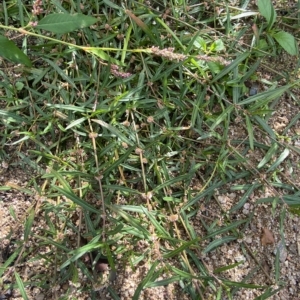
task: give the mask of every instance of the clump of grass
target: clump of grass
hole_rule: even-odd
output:
[[[22,282],[20,275],[15,272],[15,283],[26,300],[25,286],[36,286],[43,290],[69,282],[82,285],[76,291],[85,291],[95,284],[101,258],[111,267],[111,277],[118,264],[128,264],[134,267],[146,260],[151,265],[147,274],[140,282],[132,297],[137,300],[144,289],[179,282],[182,291],[191,299],[206,299],[213,294],[218,300],[226,296],[230,298],[241,288],[262,289],[264,299],[278,291],[271,288],[272,284],[279,284],[279,276],[268,276],[268,287],[250,283],[256,270],[251,270],[246,279],[239,282],[230,281],[219,274],[240,265],[234,264],[210,271],[204,258],[216,248],[242,238],[254,214],[236,220],[237,213],[257,190],[267,187],[273,191],[269,199],[260,199],[256,204],[270,202],[298,208],[299,189],[291,182],[274,184],[273,178],[278,176],[280,163],[289,159],[289,152],[298,150],[284,143],[268,124],[274,106],[280,96],[299,83],[292,76],[285,85],[279,87],[277,82],[263,82],[267,90],[249,95],[249,82],[263,80],[255,73],[273,46],[270,30],[275,21],[266,12],[262,14],[268,21],[257,20],[260,30],[251,30],[237,21],[247,16],[255,17],[257,11],[236,17],[239,11],[222,2],[204,5],[194,1],[184,4],[180,1],[174,1],[166,8],[157,9],[155,3],[145,4],[127,0],[126,9],[107,0],[101,4],[87,1],[84,5],[71,1],[64,4],[35,2],[30,6],[19,1],[12,3],[4,2],[4,8],[0,15],[2,35],[12,32],[12,39],[22,50],[22,55],[3,37],[4,41],[16,54],[3,53],[4,58],[23,63],[25,67],[16,67],[4,61],[2,92],[1,126],[3,131],[1,157],[9,164],[17,160],[21,167],[29,167],[39,173],[31,181],[34,191],[35,199],[24,224],[24,239],[9,257],[0,272],[5,282],[12,274],[14,266],[29,259],[42,261],[50,278],[43,273],[27,282]],[[240,200],[229,210],[223,210],[216,196],[216,191],[223,193],[231,190],[243,191]],[[254,149],[262,152],[262,158],[256,166],[245,156]],[[206,218],[201,213],[201,207],[216,207],[216,214]],[[237,139],[230,133],[238,121],[244,139]],[[115,300],[119,298],[111,285],[107,290]],[[199,213],[201,217],[199,228],[194,225]],[[25,250],[29,240],[33,243],[30,252]],[[17,147],[15,152],[7,151],[8,145]],[[63,28],[67,17],[68,25],[72,30]],[[162,273],[167,273],[167,279],[159,279]],[[298,120],[292,119],[289,128]],[[70,286],[69,295],[75,291]],[[13,73],[22,74],[14,78]]]

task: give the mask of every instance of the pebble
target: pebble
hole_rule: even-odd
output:
[[[287,257],[287,251],[284,243],[282,242],[284,241],[280,241],[277,245],[276,249],[274,251],[275,256],[276,255],[278,250],[279,252],[279,258],[280,262],[285,262],[285,261]]]

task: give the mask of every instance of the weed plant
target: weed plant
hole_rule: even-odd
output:
[[[10,287],[5,281],[15,270],[15,284],[24,299],[29,299],[25,288],[36,286],[46,291],[70,281],[80,285],[76,291],[90,291],[91,299],[97,299],[94,287],[98,259],[105,257],[113,274],[120,267],[129,265],[133,268],[146,263],[151,267],[134,292],[133,299],[138,299],[144,289],[178,282],[182,291],[191,299],[208,299],[209,295],[215,299],[232,299],[240,288],[262,289],[260,299],[267,299],[285,285],[279,281],[279,261],[275,267],[276,275],[270,277],[271,282],[262,286],[251,283],[256,270],[250,270],[248,276],[239,282],[227,280],[222,272],[238,267],[239,262],[210,271],[204,258],[223,244],[243,239],[245,230],[252,221],[253,212],[245,216],[239,212],[253,194],[268,187],[272,196],[256,201],[255,208],[261,203],[272,203],[273,210],[281,210],[281,230],[286,209],[294,209],[295,214],[299,205],[299,188],[281,172],[283,163],[299,167],[290,157],[291,151],[299,155],[299,150],[284,139],[288,131],[299,119],[298,113],[280,136],[269,126],[268,121],[281,95],[286,92],[293,98],[292,89],[300,84],[295,73],[286,74],[266,65],[265,59],[287,51],[290,55],[298,55],[298,49],[289,20],[299,20],[297,13],[291,12],[283,17],[279,16],[269,0],[260,0],[257,7],[251,7],[248,0],[234,7],[227,2],[171,1],[36,1],[4,0],[0,11],[1,99],[1,160],[9,166],[17,166],[34,174],[28,186],[21,191],[31,195],[32,203],[25,216],[23,241],[15,245],[14,250],[0,269],[4,290]],[[24,282],[14,267],[28,260],[42,260],[47,272]],[[233,191],[241,192],[240,200],[228,210],[223,210],[216,195],[224,195]],[[266,67],[275,75],[270,82],[259,74],[257,69]],[[91,269],[83,261],[88,253],[95,253]],[[113,299],[121,299],[111,284],[107,289]],[[261,153],[258,163],[249,158],[249,153]],[[215,208],[215,213],[206,218],[205,208]],[[247,252],[245,244],[241,242],[241,248]],[[2,185],[2,190],[14,188]],[[66,294],[75,297],[71,289]]]

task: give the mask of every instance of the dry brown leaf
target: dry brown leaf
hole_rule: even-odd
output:
[[[138,17],[129,10],[125,10],[125,13],[132,19],[133,19],[136,24],[144,30],[147,30],[148,28],[146,24]]]
[[[263,231],[261,239],[261,244],[264,246],[270,244],[274,244],[275,242],[274,237],[271,231],[267,228],[263,228],[262,231]]]
[[[270,267],[267,261],[265,260],[263,260],[262,265],[262,267],[265,272],[265,273],[270,274]]]

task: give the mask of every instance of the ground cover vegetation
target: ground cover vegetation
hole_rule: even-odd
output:
[[[108,299],[154,299],[150,292],[156,289],[172,287],[166,299],[234,299],[241,290],[254,290],[254,299],[269,299],[287,285],[281,278],[281,257],[285,247],[285,217],[299,215],[300,193],[297,178],[299,147],[294,143],[300,135],[299,112],[289,118],[283,129],[276,130],[270,123],[280,99],[285,96],[298,105],[297,91],[299,85],[297,33],[299,29],[299,3],[280,2],[274,7],[270,0],[246,1],[220,1],[204,2],[183,0],[161,1],[45,1],[4,0],[0,12],[0,54],[1,58],[0,109],[2,175],[10,170],[24,170],[24,184],[11,181],[1,182],[1,204],[6,202],[5,193],[14,190],[26,196],[28,200],[20,213],[10,203],[7,210],[14,226],[1,235],[2,264],[0,268],[1,299],[8,299],[15,292],[24,299],[98,299],[101,292]],[[255,258],[258,254],[244,241],[261,206],[266,207],[278,224],[280,244],[276,249],[272,266],[268,270]],[[229,249],[235,242],[246,258],[211,268],[208,261],[222,247]],[[134,270],[144,268],[133,289],[129,288],[122,294],[115,282],[126,267]],[[239,269],[249,257],[255,262],[239,281],[229,278],[226,272]],[[262,225],[261,246],[266,247],[275,243],[273,231]],[[29,277],[23,271],[26,264],[35,272]],[[264,274],[265,282],[256,283],[257,272]],[[279,67],[277,57],[285,57],[284,68]],[[288,68],[287,61],[295,61],[293,68]]]

